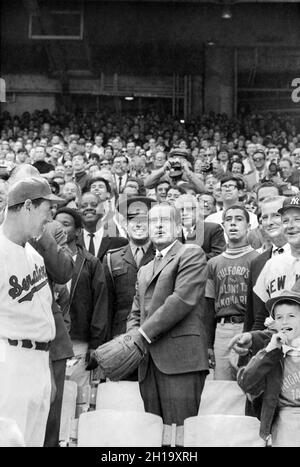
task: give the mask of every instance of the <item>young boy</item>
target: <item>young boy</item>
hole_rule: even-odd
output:
[[[272,446],[293,447],[300,447],[300,292],[293,290],[289,291],[285,290],[278,296],[267,301],[266,306],[274,322],[276,332],[272,334],[267,345],[252,358],[246,367],[242,368],[238,374],[238,383],[243,390],[255,398],[261,395],[262,403],[260,417],[261,423],[260,436],[268,442],[272,439]]]

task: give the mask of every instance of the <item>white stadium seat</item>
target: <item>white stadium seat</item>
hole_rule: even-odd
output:
[[[158,447],[162,446],[163,424],[161,417],[148,413],[129,411],[105,410],[98,410],[81,414],[79,418],[78,429],[78,447]]]
[[[108,409],[124,411],[134,411],[145,412],[144,407],[143,401],[140,394],[139,386],[138,382],[132,381],[121,381],[117,382],[110,382],[102,383],[98,385],[98,389],[96,403],[96,410],[103,409]]]
[[[201,415],[217,414],[232,415],[245,415],[245,410],[246,396],[238,385],[236,381],[209,380],[205,382],[204,389],[202,393],[200,406],[198,414]]]
[[[264,447],[265,443],[259,435],[259,430],[260,424],[259,420],[253,417],[230,415],[200,415],[196,417],[189,417],[184,422],[184,447]]]

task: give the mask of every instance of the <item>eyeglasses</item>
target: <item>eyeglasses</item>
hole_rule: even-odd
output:
[[[259,161],[264,160],[264,157],[259,157],[257,158],[253,158],[254,163],[255,162]]]
[[[231,191],[237,188],[237,185],[235,184],[231,184],[225,185],[226,184],[222,185],[221,189],[224,190],[231,190]]]

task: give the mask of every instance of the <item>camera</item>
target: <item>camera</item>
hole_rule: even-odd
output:
[[[201,169],[203,173],[208,173],[213,171],[213,164],[211,163],[206,163],[202,164],[202,165]]]
[[[278,165],[274,162],[271,162],[268,169],[270,174],[275,175],[278,173],[279,169]]]
[[[183,173],[183,169],[181,164],[180,161],[170,161],[169,163],[170,167],[169,176],[172,178],[177,178],[181,177]]]

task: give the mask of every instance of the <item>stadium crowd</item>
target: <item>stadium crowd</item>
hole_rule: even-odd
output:
[[[287,115],[244,113],[233,119],[212,113],[185,121],[153,111],[137,116],[112,114],[108,111],[61,113],[44,110],[15,116],[3,111],[0,118],[0,254],[5,273],[0,282],[1,299],[0,316],[3,342],[8,341],[6,354],[0,349],[0,381],[8,381],[0,396],[0,415],[15,419],[28,445],[57,446],[64,381],[66,377],[83,386],[93,379],[103,383],[105,377],[99,369],[99,347],[120,335],[132,341],[140,356],[136,367],[118,378],[138,381],[146,411],[162,416],[164,423],[182,425],[185,418],[197,414],[207,373],[212,370],[216,380],[235,380],[251,397],[245,413],[261,419],[261,435],[267,442],[272,433],[273,445],[300,445],[300,359],[300,291],[297,283],[300,273],[300,137],[294,119]],[[20,365],[26,382],[21,394],[14,394],[11,389],[20,376]],[[42,354],[42,361],[35,357],[32,365],[32,353]],[[40,381],[33,384],[36,371],[40,371]],[[50,370],[45,356],[50,353]],[[28,413],[19,409],[27,404]],[[25,375],[24,366],[31,367]]]

